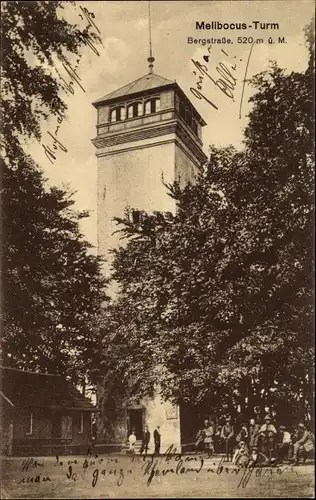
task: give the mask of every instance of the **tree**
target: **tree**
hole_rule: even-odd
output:
[[[95,342],[90,325],[106,300],[105,291],[106,282],[100,271],[101,260],[89,253],[90,245],[84,240],[79,229],[79,220],[88,215],[84,212],[77,212],[72,209],[73,202],[71,194],[57,188],[45,190],[43,186],[43,174],[32,165],[25,163],[23,169],[12,172],[9,168],[3,182],[3,231],[5,236],[3,240],[3,281],[4,285],[3,310],[4,334],[2,339],[3,349],[3,363],[22,368],[38,369],[52,373],[72,373],[73,368],[78,375],[84,373],[86,360],[89,356],[89,351]]]
[[[19,2],[11,1],[4,4],[2,17],[4,57],[1,61],[2,69],[3,141],[2,145],[4,154],[2,196],[3,226],[2,250],[3,262],[3,316],[4,334],[2,338],[2,362],[7,365],[27,369],[41,370],[45,372],[74,375],[74,379],[87,374],[86,362],[96,341],[90,326],[107,298],[105,294],[106,281],[102,276],[100,259],[91,255],[89,243],[84,240],[79,227],[80,220],[88,216],[87,212],[74,212],[72,193],[56,187],[48,189],[42,172],[26,152],[25,137],[32,137],[41,140],[41,120],[52,114],[62,119],[66,116],[67,106],[62,97],[64,82],[58,72],[57,60],[68,66],[71,53],[80,60],[82,46],[100,39],[91,31],[92,23],[82,29],[65,21],[60,15],[65,4],[61,2]]]
[[[312,392],[313,317],[312,308],[313,285],[312,280],[313,254],[312,236],[313,218],[313,164],[312,117],[313,83],[310,68],[303,74],[293,72],[288,76],[274,64],[268,71],[258,75],[253,82],[256,88],[242,153],[230,148],[212,149],[207,167],[201,170],[194,185],[189,185],[182,190],[176,184],[167,188],[177,204],[176,214],[143,213],[139,224],[133,224],[128,217],[117,219],[128,244],[114,251],[114,279],[120,283],[119,296],[103,333],[105,338],[103,347],[105,375],[115,377],[121,390],[138,398],[153,392],[154,386],[159,384],[162,396],[173,401],[194,403],[207,401],[215,407],[225,402],[232,408],[240,405],[243,412],[252,414],[254,406],[261,406],[267,402],[278,410],[279,418],[288,417],[290,407],[294,418],[311,414]]]
[[[60,64],[67,68],[71,66],[71,56],[75,56],[78,65],[82,56],[81,50],[85,45],[102,42],[99,36],[95,31],[93,23],[88,21],[84,28],[68,23],[62,16],[64,7],[67,3],[60,1],[35,1],[29,2],[7,1],[2,4],[2,49],[5,56],[1,58],[2,114],[3,118],[2,135],[2,146],[7,162],[11,167],[18,162],[25,152],[25,138],[34,138],[40,141],[41,137],[41,120],[53,115],[62,120],[66,117],[67,105],[62,95],[63,91],[71,93],[71,86],[66,84],[65,77],[60,74]],[[80,11],[75,2],[66,2],[72,5],[73,9],[78,9],[78,22]]]

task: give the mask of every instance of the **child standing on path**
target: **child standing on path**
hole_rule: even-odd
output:
[[[129,453],[131,454],[135,453],[135,449],[136,437],[134,429],[131,434],[130,434],[128,439],[129,441]]]

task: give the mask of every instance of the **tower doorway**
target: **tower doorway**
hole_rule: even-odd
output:
[[[138,440],[142,439],[143,429],[143,425],[144,409],[129,409],[127,413],[128,415],[128,432],[131,433],[134,429],[136,436],[137,440]]]

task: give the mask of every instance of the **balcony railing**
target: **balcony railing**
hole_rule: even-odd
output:
[[[166,120],[173,119],[175,116],[175,110],[164,110],[150,115],[145,115],[116,122],[110,122],[105,124],[101,124],[97,125],[98,135],[114,132],[135,127],[142,126],[147,124],[154,123]]]

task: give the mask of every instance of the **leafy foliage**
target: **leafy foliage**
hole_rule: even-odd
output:
[[[4,119],[2,131],[3,140],[2,145],[5,157],[9,160],[10,165],[16,163],[25,150],[24,139],[29,138],[41,139],[41,119],[47,119],[49,115],[54,115],[62,119],[66,117],[67,106],[62,96],[64,81],[60,73],[59,64],[70,65],[70,54],[77,56],[79,62],[82,56],[80,49],[91,40],[99,42],[100,38],[94,33],[90,24],[83,28],[69,23],[63,18],[62,13],[65,3],[61,1],[35,1],[29,2],[5,1],[2,7],[2,48],[4,56],[1,60],[2,112]],[[76,9],[76,2],[68,2]]]
[[[105,381],[115,378],[115,387],[137,399],[151,394],[155,385],[159,385],[164,399],[188,403],[211,402],[214,407],[225,404],[232,408],[240,404],[243,411],[252,414],[254,406],[268,404],[283,416],[311,414],[313,341],[312,279],[313,259],[313,118],[312,113],[313,81],[311,72],[286,74],[274,64],[269,70],[255,77],[253,81],[256,91],[252,99],[253,106],[245,133],[245,147],[241,153],[231,147],[211,150],[209,162],[199,173],[194,184],[181,189],[177,184],[167,187],[177,206],[175,213],[144,213],[136,225],[127,217],[116,220],[128,241],[126,245],[114,251],[114,278],[120,285],[117,301],[108,312],[107,326],[103,328],[103,361]]]
[[[2,339],[4,364],[22,368],[39,369],[53,373],[71,373],[74,368],[77,374],[86,372],[85,363],[94,340],[89,326],[99,311],[106,297],[104,292],[106,283],[101,274],[99,259],[89,253],[90,245],[83,238],[79,228],[79,220],[88,215],[84,212],[75,212],[72,208],[74,202],[70,194],[58,188],[44,190],[42,173],[31,164],[25,163],[24,168],[20,168],[15,171],[5,167],[2,197],[3,201],[3,272],[4,294],[3,302],[4,328],[5,333]]]
[[[4,154],[2,196],[3,228],[2,250],[3,262],[3,316],[4,334],[2,338],[2,363],[11,366],[81,377],[87,373],[86,361],[96,340],[90,327],[107,297],[105,293],[106,282],[101,273],[101,260],[90,253],[90,245],[84,240],[79,228],[79,221],[89,215],[85,212],[74,212],[72,194],[60,188],[46,188],[46,182],[40,169],[26,153],[25,138],[41,139],[41,121],[51,114],[62,118],[66,116],[67,107],[62,97],[62,82],[56,61],[67,64],[71,53],[81,58],[80,49],[91,39],[96,39],[89,26],[83,29],[70,24],[60,16],[64,2],[22,2],[10,1],[3,4],[2,11],[3,50],[5,55],[1,60],[2,80],[3,150]]]

